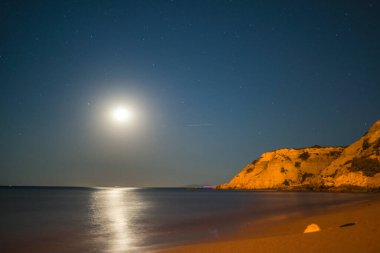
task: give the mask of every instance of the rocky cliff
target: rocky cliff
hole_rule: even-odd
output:
[[[331,190],[338,189],[380,189],[380,119],[369,130],[366,134],[357,141],[346,147],[325,147],[315,146],[307,148],[297,149],[281,149],[265,153],[261,157],[249,164],[228,183],[218,186],[219,189],[312,189],[316,190],[327,189]]]

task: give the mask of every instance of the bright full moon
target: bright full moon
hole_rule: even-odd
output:
[[[113,108],[111,112],[111,116],[112,120],[118,123],[124,123],[129,122],[131,121],[133,117],[133,113],[128,109],[122,106],[118,106],[118,107]]]

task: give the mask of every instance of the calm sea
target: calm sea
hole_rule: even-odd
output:
[[[335,206],[370,199],[371,195],[355,194],[272,192],[234,191],[222,191],[195,189],[153,188],[68,188],[28,187],[2,187],[0,191],[0,252],[30,252],[53,253],[68,252],[109,252],[116,253],[145,252],[165,246],[225,238],[237,230],[241,230],[249,223],[250,227],[257,222],[269,220],[273,217],[285,217],[298,214],[309,214],[317,209],[321,211]]]

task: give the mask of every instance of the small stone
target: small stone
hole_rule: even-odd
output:
[[[321,230],[319,226],[316,224],[311,224],[309,225],[308,225],[304,231],[304,233],[308,233],[317,232]]]

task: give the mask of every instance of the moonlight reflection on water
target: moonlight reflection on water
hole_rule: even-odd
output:
[[[131,188],[115,188],[111,189],[106,189],[94,192],[92,198],[92,209],[93,213],[92,222],[96,229],[95,233],[99,236],[101,240],[105,240],[106,252],[112,252],[116,253],[121,252],[133,252],[136,248],[136,243],[138,243],[138,231],[136,231],[136,226],[134,221],[141,213],[143,206],[139,204],[135,205],[128,205],[131,203],[140,203],[138,194],[136,194]]]

